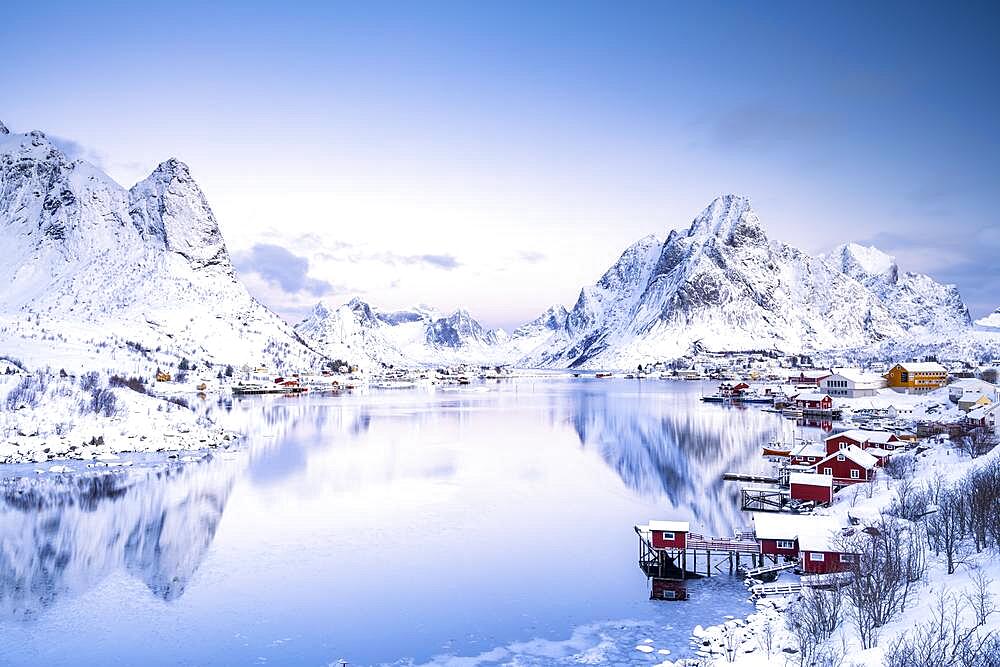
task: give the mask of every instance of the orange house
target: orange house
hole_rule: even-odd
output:
[[[887,386],[897,391],[905,393],[920,393],[934,390],[944,386],[947,382],[948,371],[940,364],[936,362],[900,362],[893,366],[885,377],[887,381]]]

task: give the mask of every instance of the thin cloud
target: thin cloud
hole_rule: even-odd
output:
[[[84,145],[74,140],[59,136],[47,135],[48,140],[67,156],[71,160],[81,159],[91,163],[99,168],[103,171],[107,171],[106,166],[106,160],[103,154],[94,149]]]
[[[295,293],[304,292],[318,297],[334,292],[334,286],[327,281],[316,279],[309,276],[309,259],[293,253],[281,246],[270,244],[255,244],[248,252],[234,255],[234,263],[240,271],[256,273],[268,282],[278,286],[287,293]]]
[[[519,253],[519,258],[523,261],[530,263],[537,263],[545,260],[548,257],[543,253],[535,251],[523,251]]]

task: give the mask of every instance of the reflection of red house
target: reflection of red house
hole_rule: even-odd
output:
[[[810,392],[797,395],[795,398],[795,403],[796,407],[802,410],[828,410],[832,409],[833,400],[829,395],[821,393]]]
[[[688,596],[685,582],[654,577],[651,582],[650,599],[661,600],[686,600]]]
[[[661,549],[685,549],[687,541],[687,535],[689,531],[689,522],[679,521],[649,521],[649,528],[651,535],[651,543],[654,548]]]
[[[832,502],[833,494],[833,476],[823,474],[792,472],[789,477],[791,499],[804,502],[810,501],[822,504],[828,504]]]
[[[850,445],[854,445],[863,450],[872,447],[888,451],[892,451],[905,445],[895,434],[885,431],[871,431],[859,429],[853,429],[829,436],[825,440],[827,454],[832,454],[842,449],[846,449]]]
[[[865,482],[873,480],[880,460],[854,445],[850,445],[846,448],[829,455],[814,466],[817,473],[833,476],[835,484],[842,485]]]

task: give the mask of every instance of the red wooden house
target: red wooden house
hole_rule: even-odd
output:
[[[821,380],[833,374],[829,371],[821,370],[800,370],[797,375],[790,373],[787,378],[788,384],[801,385],[814,385],[818,386]]]
[[[790,464],[795,466],[808,465],[812,465],[818,462],[827,456],[827,452],[825,448],[822,444],[813,442],[808,442],[792,449],[789,454],[789,460]]]
[[[798,537],[800,533],[813,532],[820,530],[836,530],[840,525],[833,519],[826,517],[802,515],[757,512],[752,515],[755,540],[760,544],[762,555],[783,556],[794,559],[799,557],[799,544]]]
[[[859,429],[853,429],[829,436],[825,440],[826,454],[832,454],[842,449],[846,449],[850,445],[854,445],[863,450],[873,447],[891,452],[898,448],[902,448],[906,444],[893,433],[886,431],[874,431]]]
[[[833,406],[833,399],[827,394],[816,392],[808,392],[797,395],[794,400],[796,408],[806,411],[815,411],[819,410],[826,411],[831,410]]]
[[[689,522],[681,521],[661,521],[651,520],[648,525],[651,536],[651,543],[654,548],[659,549],[682,549],[686,548],[687,540],[687,535],[689,532]]]
[[[833,476],[835,485],[843,485],[859,483],[873,480],[879,463],[879,459],[854,445],[848,445],[848,447],[828,455],[814,466],[817,473]]]
[[[810,574],[826,574],[845,571],[851,569],[858,555],[845,550],[844,546],[838,545],[835,539],[836,532],[818,532],[801,534],[799,541],[801,551],[800,558],[800,567],[803,572]]]
[[[833,497],[833,475],[793,472],[789,476],[791,499],[801,501],[811,501],[822,504],[831,504]]]

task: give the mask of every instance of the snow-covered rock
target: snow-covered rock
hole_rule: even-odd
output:
[[[508,359],[508,335],[500,329],[487,330],[465,310],[458,310],[447,316],[425,306],[399,311],[378,311],[356,297],[346,304],[336,307],[320,302],[295,328],[298,334],[326,356],[360,363],[402,365],[412,364],[435,365],[462,363],[491,364],[502,363]]]

